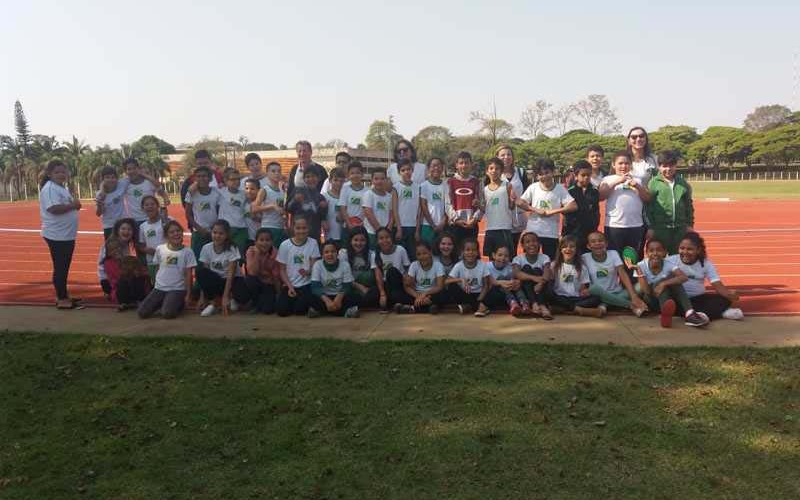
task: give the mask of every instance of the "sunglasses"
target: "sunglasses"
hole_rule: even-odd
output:
[[[410,149],[406,147],[402,147],[404,148],[399,148],[397,149],[398,153],[401,153],[410,151]]]
[[[633,140],[641,139],[645,139],[646,137],[645,135],[641,134],[637,135],[630,135],[629,138]]]

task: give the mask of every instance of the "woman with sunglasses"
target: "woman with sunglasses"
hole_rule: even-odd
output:
[[[628,132],[627,139],[627,150],[631,157],[632,161],[630,174],[641,182],[644,186],[648,185],[650,179],[656,175],[658,171],[658,166],[656,158],[653,154],[651,148],[648,135],[644,128],[638,126],[633,128]]]
[[[394,152],[394,162],[387,168],[387,177],[393,186],[400,182],[401,178],[397,165],[397,162],[402,159],[407,159],[411,161],[413,166],[412,183],[418,187],[427,179],[427,166],[423,163],[417,162],[417,153],[412,143],[406,139],[402,139],[395,145]]]

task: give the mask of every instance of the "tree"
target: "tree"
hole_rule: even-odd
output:
[[[411,141],[414,145],[417,152],[418,160],[427,162],[431,157],[438,157],[444,159],[450,154],[454,136],[447,127],[431,125],[422,129],[413,137]]]
[[[84,179],[91,184],[92,172],[87,173],[82,168],[82,161],[85,155],[91,152],[91,147],[82,140],[73,135],[71,141],[65,144],[65,155],[67,160],[66,162],[69,167],[71,176],[79,180]]]
[[[788,107],[782,105],[774,104],[773,105],[759,106],[744,119],[744,127],[747,131],[754,132],[762,132],[788,123],[793,114]]]
[[[278,150],[278,147],[271,143],[259,142],[249,142],[248,147],[250,151],[271,151]]]
[[[474,111],[470,112],[470,122],[478,122],[479,128],[476,134],[482,135],[488,138],[490,142],[490,146],[493,146],[512,135],[514,130],[514,126],[505,120],[498,117],[495,100],[491,99],[489,106],[488,111]]]
[[[280,144],[279,149],[280,150],[287,150],[288,148],[289,147],[285,144]]]
[[[27,157],[29,152],[30,138],[30,133],[29,126],[22,107],[21,103],[18,99],[15,103],[15,122],[16,138],[18,146],[23,157]]]
[[[335,138],[330,140],[323,146],[326,148],[332,148],[339,149],[347,147],[347,142],[341,139]]]
[[[701,165],[712,164],[715,168],[723,164],[731,165],[736,162],[743,163],[749,162],[752,151],[753,134],[739,128],[714,126],[707,129],[701,138],[690,145],[687,150],[687,160],[694,164]]]
[[[241,147],[242,151],[246,150],[249,143],[249,139],[245,136],[244,135],[240,135],[238,139],[238,142]]]
[[[535,138],[548,132],[555,128],[553,121],[552,113],[550,111],[553,105],[543,100],[537,100],[534,105],[528,105],[522,113],[519,124],[519,127],[524,135],[529,138]]]
[[[603,135],[621,132],[622,127],[615,112],[611,107],[607,97],[599,94],[592,94],[585,99],[578,101],[574,106],[573,123],[578,126],[584,128],[594,134]]]
[[[555,130],[558,132],[558,135],[563,135],[568,131],[568,127],[572,120],[575,112],[574,105],[570,104],[566,104],[553,111],[550,116],[552,122]]]
[[[752,143],[752,153],[753,157],[768,164],[787,164],[791,161],[798,161],[800,158],[800,123],[791,123],[756,134]]]
[[[689,146],[693,143],[700,139],[700,136],[695,128],[683,125],[677,126],[671,126],[667,125],[649,134],[649,140],[654,151],[660,151],[668,149],[676,150],[680,153],[682,157],[686,158]]]
[[[386,151],[393,148],[396,143],[403,137],[397,133],[394,123],[375,119],[369,127],[365,141],[367,148],[371,150]],[[389,142],[387,143],[387,137]]]
[[[149,151],[155,149],[158,153],[163,155],[176,153],[176,148],[171,144],[153,135],[144,135],[130,145],[129,155],[137,157],[146,151]]]

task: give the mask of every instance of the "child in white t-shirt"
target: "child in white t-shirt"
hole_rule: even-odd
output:
[[[344,171],[337,167],[330,171],[328,179],[328,188],[321,193],[327,201],[327,211],[325,220],[323,222],[324,237],[326,242],[331,241],[336,242],[337,246],[341,247],[343,245],[342,234],[343,223],[340,212],[337,208],[340,199],[345,178]]]
[[[339,259],[348,262],[354,277],[353,286],[353,292],[360,296],[361,305],[365,307],[376,306],[383,312],[388,312],[388,297],[386,292],[383,274],[376,264],[376,253],[368,248],[368,236],[363,226],[356,226],[349,231],[349,240],[346,247],[339,250]]]
[[[487,269],[491,277],[491,288],[486,299],[487,305],[491,308],[507,306],[510,314],[516,317],[529,315],[531,311],[529,302],[522,289],[520,280],[515,278],[513,266],[510,261],[510,251],[507,247],[501,246],[495,250],[492,261],[487,264]]]
[[[415,250],[415,240],[420,238],[420,186],[412,181],[413,166],[410,160],[402,157],[397,164],[400,178],[397,182],[392,184],[392,201],[395,220],[395,238],[406,250],[409,255]]]
[[[450,299],[457,304],[460,314],[467,314],[472,311],[476,317],[485,317],[491,311],[484,301],[490,289],[490,275],[486,265],[479,257],[478,243],[476,239],[464,239],[462,258],[453,268],[445,280]]]
[[[588,273],[591,283],[589,290],[590,294],[601,299],[602,303],[599,307],[606,309],[608,305],[632,310],[636,316],[640,317],[647,311],[647,307],[637,294],[631,281],[626,268],[618,252],[614,250],[608,250],[605,235],[598,230],[589,234],[587,239],[590,252],[582,254],[582,262]]]
[[[308,237],[310,225],[307,219],[303,216],[294,216],[292,222],[293,236],[282,243],[279,248],[277,260],[280,265],[280,273],[283,286],[277,302],[277,311],[279,316],[300,315],[307,314],[311,299],[311,270],[315,261],[320,258],[319,247],[318,243],[315,239]]]
[[[195,181],[187,192],[185,199],[185,213],[191,232],[191,247],[197,259],[203,246],[211,241],[211,227],[218,217],[218,210],[220,202],[220,192],[210,186],[211,172],[208,167],[198,167],[195,171]]]
[[[486,220],[483,252],[484,256],[491,258],[497,248],[502,247],[511,248],[513,244],[512,234],[513,212],[516,202],[516,197],[510,183],[502,179],[503,163],[499,158],[493,158],[488,161],[486,168],[487,183],[484,187],[484,193],[483,197],[485,205],[484,210]]]
[[[312,269],[311,280],[312,295],[309,309],[307,314],[309,318],[316,318],[323,314],[327,314],[349,318],[355,318],[359,317],[360,296],[352,294],[352,285],[354,280],[349,263],[338,258],[338,245],[333,241],[326,241],[322,248],[322,258],[316,261]]]
[[[164,224],[171,219],[161,208],[158,200],[156,197],[148,195],[142,199],[142,208],[147,218],[139,227],[138,234],[137,251],[146,256],[146,262],[151,283],[155,283],[155,275],[157,268],[154,262],[154,256],[156,248],[160,245],[166,242],[164,231]]]
[[[249,294],[239,265],[242,258],[238,248],[234,245],[231,236],[231,227],[227,221],[220,219],[212,225],[212,241],[204,246],[201,250],[196,276],[199,285],[208,304],[200,307],[202,317],[208,317],[214,314],[220,307],[225,316],[238,310],[240,305],[249,301]]]
[[[643,211],[644,204],[648,203],[650,199],[650,193],[646,185],[631,173],[631,157],[625,150],[615,154],[613,160],[615,174],[604,177],[599,188],[601,200],[606,200],[606,211],[604,232],[608,240],[608,248],[622,253],[626,247],[631,247],[639,254],[645,234]]]
[[[227,221],[231,229],[231,241],[239,251],[240,255],[244,256],[247,248],[248,236],[248,230],[245,216],[246,210],[247,197],[245,191],[240,188],[241,182],[241,176],[238,170],[234,168],[226,168],[223,173],[223,177],[226,185],[218,190],[220,194],[219,201],[219,219]]]
[[[434,157],[429,160],[428,165],[429,178],[420,185],[420,217],[421,221],[420,238],[433,245],[437,237],[441,235],[448,223],[445,204],[447,193],[447,185],[443,179],[444,164],[442,159]]]
[[[601,301],[598,297],[591,295],[589,291],[590,280],[588,272],[577,252],[577,240],[574,236],[568,235],[563,237],[560,241],[556,258],[546,270],[545,277],[552,282],[552,287],[547,290],[546,298],[549,304],[569,312],[573,312],[581,316],[601,317],[605,315],[606,309],[600,307]]]
[[[370,243],[370,248],[375,248],[377,240],[376,234],[379,228],[384,227],[391,229],[394,222],[394,216],[392,200],[392,194],[386,191],[386,174],[384,170],[378,169],[372,173],[372,188],[366,192],[362,198],[362,207],[365,220],[364,224],[369,235]]]
[[[396,303],[403,289],[403,277],[410,264],[409,258],[405,250],[402,246],[395,244],[391,232],[388,228],[383,227],[379,229],[376,235],[377,241],[377,248],[375,252],[375,266],[377,273],[378,281],[383,281],[388,300],[388,305]]]
[[[444,290],[444,270],[438,262],[434,261],[430,245],[423,241],[419,241],[416,246],[416,260],[412,263],[403,279],[403,289],[397,296],[395,307],[395,313],[406,313],[427,312],[431,314],[437,314],[448,299]]]
[[[141,303],[138,308],[138,316],[143,319],[149,317],[159,310],[163,319],[173,319],[177,317],[187,304],[191,301],[192,269],[198,265],[193,252],[183,245],[183,227],[176,221],[170,220],[163,227],[168,242],[157,247],[153,256],[153,261],[157,268],[155,279],[155,287]]]
[[[104,237],[106,240],[110,236],[114,225],[116,221],[125,217],[125,199],[126,184],[119,182],[118,176],[114,167],[104,167],[101,171],[101,184],[99,189],[96,194],[96,215],[100,217],[103,229]]]
[[[282,187],[280,183],[281,171],[280,163],[272,162],[267,165],[267,181],[258,193],[256,200],[252,205],[251,210],[252,212],[261,216],[261,227],[269,230],[272,235],[273,241],[273,245],[278,249],[283,242],[287,238],[286,229],[286,192]]]
[[[522,291],[530,305],[530,311],[523,310],[520,314],[540,315],[543,319],[552,320],[552,315],[545,303],[544,292],[547,282],[545,275],[545,269],[550,265],[550,258],[545,254],[541,254],[538,238],[535,233],[525,232],[522,236],[520,242],[523,252],[512,260],[513,277],[520,282]]]

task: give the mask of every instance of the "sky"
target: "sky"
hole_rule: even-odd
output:
[[[145,134],[154,134],[174,144],[194,142],[205,136],[293,145],[299,138],[322,143],[337,137],[353,145],[364,141],[370,122],[393,115],[399,133],[409,138],[426,125],[442,125],[461,135],[476,131],[468,112],[485,109],[494,98],[499,116],[516,125],[525,106],[541,98],[558,106],[596,94],[606,94],[626,130],[637,124],[653,130],[664,125],[687,124],[702,130],[711,125],[738,126],[755,106],[778,103],[797,109],[800,90],[800,1],[722,2],[676,0],[658,4],[643,1],[597,2],[579,0],[541,4],[529,0],[376,2],[341,0],[330,2],[280,1],[141,0],[137,1],[26,0],[5,2],[0,19],[0,53],[5,77],[0,78],[0,134],[13,134],[14,100],[21,100],[33,133],[53,135],[64,141],[74,135],[92,145],[128,143]]]

